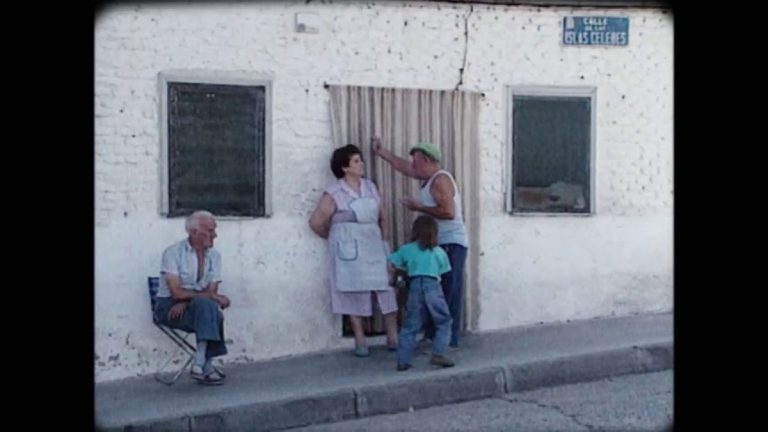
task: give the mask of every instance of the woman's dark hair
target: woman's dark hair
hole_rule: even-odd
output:
[[[437,222],[432,217],[425,215],[421,215],[413,222],[411,241],[414,242],[418,242],[421,249],[431,249],[438,245],[437,238],[438,231]]]
[[[362,156],[361,151],[358,147],[352,144],[348,144],[348,145],[338,148],[333,152],[330,164],[332,171],[336,178],[340,179],[344,177],[343,167],[348,167],[351,159],[355,154]]]

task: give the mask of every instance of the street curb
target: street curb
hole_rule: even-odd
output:
[[[673,368],[673,340],[662,342],[517,364],[511,364],[403,380],[384,384],[345,389],[309,396],[262,402],[224,409],[219,412],[189,415],[177,418],[158,420],[140,424],[97,429],[110,432],[201,431],[219,430],[234,431],[253,431],[285,429],[405,411],[499,396],[510,393],[580,382],[592,381],[619,375],[654,372]]]
[[[227,408],[214,413],[196,414],[174,419],[167,419],[139,424],[106,428],[97,430],[131,432],[182,431],[186,432],[207,431],[267,431],[298,427],[314,424],[336,422],[356,418],[354,390],[344,389],[328,393],[273,401],[254,403],[232,408]]]
[[[505,367],[505,377],[508,393],[530,390],[542,387],[548,387],[580,382],[592,381],[608,377],[627,374],[651,372],[669,369],[673,368],[673,341],[643,346],[635,346],[579,355],[575,355],[523,364],[513,364]]]
[[[355,418],[355,395],[352,390],[347,389],[324,394],[252,404],[212,414],[194,416],[191,420],[190,431],[211,431],[215,430],[238,431],[264,431],[297,427],[320,423],[335,422]]]
[[[364,387],[356,390],[357,410],[358,417],[364,417],[382,414],[399,412],[439,405],[454,403],[503,395],[505,391],[504,374],[503,367],[493,367],[484,369],[465,371],[448,375],[433,376],[395,383]]]

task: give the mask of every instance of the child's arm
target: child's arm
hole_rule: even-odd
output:
[[[391,286],[398,288],[401,288],[403,284],[398,283],[398,275],[405,275],[406,273],[404,270],[405,262],[401,254],[401,250],[397,250],[389,255],[388,267],[389,277],[390,275]]]
[[[406,278],[407,274],[405,270],[393,267],[393,276],[391,280],[393,281],[392,286],[398,289],[405,288],[406,284]]]

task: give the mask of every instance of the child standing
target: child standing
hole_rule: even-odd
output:
[[[437,222],[431,217],[422,214],[414,222],[410,241],[388,257],[395,267],[406,272],[409,279],[409,291],[406,307],[406,318],[400,333],[397,371],[403,371],[410,368],[417,334],[422,328],[428,315],[436,325],[436,331],[432,349],[431,363],[444,367],[454,366],[453,362],[444,356],[451,334],[452,319],[441,288],[440,275],[451,270],[449,259],[444,250],[437,245]]]

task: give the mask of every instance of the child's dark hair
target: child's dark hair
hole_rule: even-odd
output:
[[[432,217],[425,215],[420,215],[413,223],[411,239],[412,242],[418,242],[420,249],[431,249],[438,245],[437,236],[438,231],[437,222]]]

